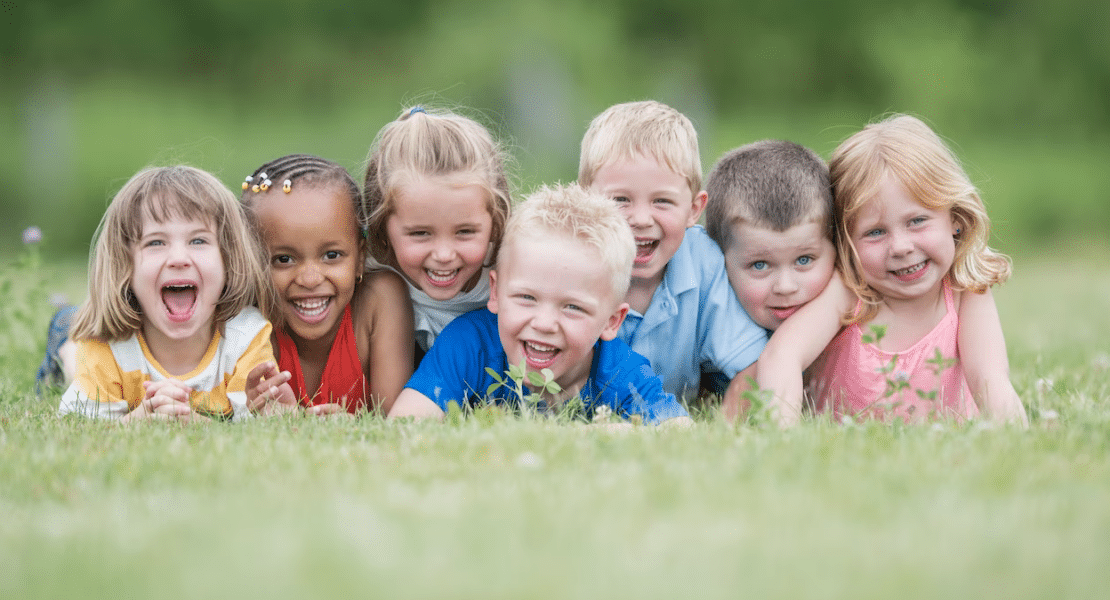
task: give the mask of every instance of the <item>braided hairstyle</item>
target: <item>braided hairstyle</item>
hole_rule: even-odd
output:
[[[361,229],[365,230],[367,219],[361,200],[361,195],[358,185],[345,168],[333,161],[309,154],[290,154],[260,165],[242,184],[241,202],[246,206],[253,209],[256,201],[272,187],[289,188],[297,184],[310,186],[314,189],[329,188],[333,186],[347,193],[355,208],[357,220]]]
[[[243,181],[240,202],[245,207],[254,227],[261,230],[255,208],[258,201],[269,193],[289,193],[294,186],[302,186],[317,190],[338,190],[346,194],[354,208],[359,231],[363,237],[366,233],[367,217],[361,201],[361,193],[357,184],[346,169],[337,163],[317,156],[305,154],[292,154],[275,159],[260,166]],[[280,327],[285,320],[276,302],[266,316],[276,327]],[[364,264],[365,255],[358,257],[359,265]],[[271,266],[268,260],[265,265]],[[278,291],[274,290],[275,298]]]

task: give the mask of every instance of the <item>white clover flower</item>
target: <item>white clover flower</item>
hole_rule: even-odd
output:
[[[25,245],[35,244],[41,241],[42,237],[42,230],[36,226],[30,226],[23,230],[22,235],[22,243]]]

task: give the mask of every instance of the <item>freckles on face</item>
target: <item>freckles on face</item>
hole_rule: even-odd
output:
[[[458,294],[472,289],[478,282],[491,245],[492,223],[490,194],[481,185],[460,183],[444,178],[418,178],[400,187],[396,195],[393,214],[387,219],[386,229],[398,268],[408,281],[436,300],[449,300]]]

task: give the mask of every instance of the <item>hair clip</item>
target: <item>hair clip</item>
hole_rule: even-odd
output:
[[[267,191],[270,187],[272,183],[270,179],[265,179],[261,185],[260,187],[262,191]]]
[[[246,191],[250,186],[250,184],[253,180],[252,176],[247,176],[242,184],[242,190]]]
[[[283,192],[287,194],[291,192],[291,181],[290,179],[286,179],[283,183]]]

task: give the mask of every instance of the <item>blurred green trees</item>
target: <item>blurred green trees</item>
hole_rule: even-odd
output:
[[[793,139],[827,155],[839,140],[886,111],[910,112],[923,116],[953,143],[988,202],[1002,248],[1010,250],[1067,236],[1105,238],[1110,228],[1110,175],[1110,44],[1105,43],[1110,4],[1094,0],[1057,2],[956,0],[929,2],[737,2],[733,0],[602,0],[553,3],[531,0],[364,2],[329,0],[179,0],[171,4],[128,0],[0,1],[0,208],[7,217],[0,231],[6,241],[28,224],[41,225],[53,252],[84,252],[107,199],[134,172],[147,164],[185,161],[215,172],[230,186],[267,159],[290,152],[314,152],[341,161],[357,175],[376,130],[411,102],[467,107],[509,141],[516,157],[519,185],[575,178],[578,140],[590,118],[611,103],[653,96],[688,113],[700,129],[705,168],[724,150],[765,136]]]

